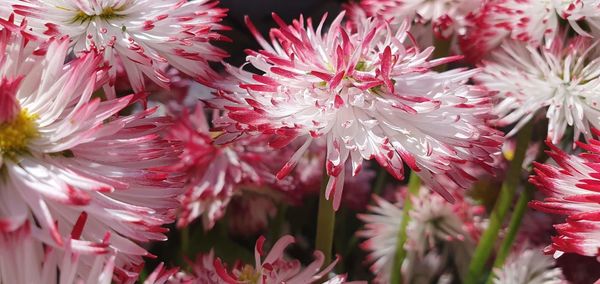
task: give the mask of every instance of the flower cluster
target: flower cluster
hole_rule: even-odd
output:
[[[253,2],[202,0],[4,0],[0,2],[0,283],[206,283],[241,284],[318,283],[452,283],[589,283],[600,280],[600,196],[600,0],[383,0],[273,2],[271,19],[254,15],[266,9]],[[310,11],[287,13],[298,7],[332,11],[333,17]]]

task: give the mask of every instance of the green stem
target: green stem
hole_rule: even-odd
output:
[[[328,265],[331,261],[335,220],[335,213],[333,207],[333,199],[327,200],[325,193],[329,178],[328,174],[324,174],[320,192],[317,226],[316,237],[316,249],[322,252],[325,257],[324,265]]]
[[[503,241],[495,259],[493,267],[497,268],[501,267],[504,263],[510,252],[514,241],[516,237],[518,232],[524,215],[527,209],[528,202],[532,199],[533,195],[533,186],[530,184],[528,184],[523,191],[520,196],[515,207],[514,211],[509,224],[507,233]],[[493,272],[489,275],[487,283],[492,284],[493,282],[494,275]]]
[[[388,177],[388,172],[384,168],[380,168],[377,173],[376,179],[374,184],[372,193],[376,195],[380,195],[382,193],[384,185],[386,184]]]
[[[420,180],[416,173],[413,170],[410,175],[408,186],[408,191],[405,197],[404,203],[402,220],[400,225],[400,229],[398,233],[396,246],[396,250],[392,268],[391,280],[390,283],[394,284],[398,283],[402,283],[403,279],[402,280],[401,270],[402,264],[407,254],[406,250],[404,249],[404,245],[407,239],[407,228],[410,218],[409,212],[412,208],[412,196],[417,196],[420,186]]]
[[[482,275],[499,233],[507,213],[514,200],[515,192],[521,178],[522,166],[531,136],[533,124],[531,121],[518,132],[516,150],[501,188],[500,193],[493,209],[490,215],[488,226],[481,237],[469,266],[469,271],[465,284],[475,284],[482,280]]]

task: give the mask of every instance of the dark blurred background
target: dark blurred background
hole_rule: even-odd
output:
[[[342,4],[348,1],[338,0],[303,0],[299,1],[271,0],[256,0],[252,1],[244,0],[221,0],[221,7],[229,9],[228,16],[223,23],[233,29],[223,33],[233,40],[233,43],[219,43],[218,45],[228,51],[232,56],[225,61],[237,66],[241,65],[244,61],[245,55],[243,51],[248,48],[253,49],[260,48],[244,24],[244,16],[248,15],[252,21],[262,33],[265,38],[267,38],[269,29],[276,25],[271,16],[272,12],[277,13],[287,24],[301,15],[305,17],[311,17],[317,21],[320,19],[325,12],[329,13],[329,19],[333,19],[342,9]]]

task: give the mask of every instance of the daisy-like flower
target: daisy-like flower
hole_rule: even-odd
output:
[[[475,63],[486,56],[492,50],[500,45],[506,39],[522,41],[536,47],[543,44],[549,46],[559,33],[560,19],[565,19],[573,30],[584,36],[590,36],[590,31],[584,30],[579,24],[583,22],[590,27],[592,33],[600,32],[600,3],[596,0],[569,0],[565,1],[547,0],[491,0],[485,2],[479,10],[466,17],[466,32],[461,38],[461,47],[466,57]]]
[[[478,214],[479,208],[462,200],[454,204],[450,204],[442,198],[422,188],[419,195],[413,198],[414,207],[411,211],[411,217],[407,229],[407,241],[405,245],[408,255],[402,269],[408,283],[415,281],[427,283],[445,274],[448,263],[452,263],[458,270],[458,277],[462,280],[480,231],[475,214]],[[357,215],[365,223],[364,229],[358,232],[357,236],[368,239],[360,245],[363,249],[369,252],[368,259],[372,264],[370,268],[375,275],[377,283],[387,283],[390,278],[393,261],[397,247],[397,239],[403,217],[403,210],[400,204],[393,204],[377,196],[373,196],[376,204],[368,207],[370,213]]]
[[[472,177],[455,165],[469,161],[474,161],[484,166],[491,161],[490,152],[498,151],[500,136],[486,125],[490,106],[485,92],[465,83],[477,70],[454,70],[441,73],[430,71],[431,67],[456,59],[448,58],[429,61],[433,48],[428,48],[422,51],[413,46],[407,47],[402,44],[407,38],[407,24],[393,30],[384,22],[366,19],[355,34],[342,24],[343,12],[332,23],[328,33],[322,31],[326,16],[314,29],[311,20],[297,19],[289,27],[278,16],[273,15],[280,28],[271,30],[271,45],[263,38],[248,20],[247,24],[264,50],[248,52],[247,62],[265,74],[255,74],[227,65],[227,69],[240,83],[223,83],[217,99],[211,103],[227,111],[227,116],[237,122],[221,128],[227,133],[218,140],[223,141],[234,138],[242,132],[276,134],[270,145],[278,149],[298,139],[303,143],[277,175],[280,179],[288,174],[315,140],[324,139],[327,146],[326,161],[327,174],[331,177],[327,185],[327,196],[333,199],[335,209],[340,206],[346,162],[352,163],[352,176],[360,171],[363,160],[375,159],[396,178],[403,179],[404,161],[425,181],[450,201],[454,198],[439,185],[437,178],[447,178],[464,187],[469,186]]]
[[[226,209],[234,195],[241,195],[243,190],[255,190],[266,193],[268,186],[276,190],[278,181],[273,173],[275,169],[271,164],[278,161],[285,162],[278,151],[274,151],[268,147],[266,137],[246,137],[226,145],[217,145],[213,143],[213,137],[216,133],[211,133],[201,104],[197,104],[193,111],[183,110],[176,123],[169,131],[170,137],[184,143],[184,151],[181,156],[180,162],[173,167],[178,171],[187,172],[187,190],[182,199],[182,211],[178,220],[178,226],[186,226],[196,219],[201,217],[205,229],[209,230],[214,226],[215,222],[224,216]],[[268,215],[272,213],[264,212]]]
[[[382,1],[378,0],[361,0],[359,5],[349,6],[352,8],[362,8],[367,16],[375,17],[379,17],[392,23],[399,24],[405,20],[413,21],[418,24],[430,24],[434,31],[437,37],[447,39],[454,33],[460,34],[464,33],[467,15],[481,7],[481,0],[386,0]]]
[[[552,238],[552,244],[546,248],[547,252],[552,253],[557,257],[566,252],[590,256],[598,256],[600,248],[600,222],[598,222],[598,214],[600,207],[597,201],[600,197],[598,193],[598,161],[600,157],[600,141],[591,139],[588,144],[578,143],[581,148],[588,151],[577,156],[567,154],[551,143],[547,143],[551,149],[548,153],[558,165],[554,166],[547,164],[536,163],[534,168],[535,174],[529,180],[547,197],[543,200],[530,201],[530,206],[541,211],[566,216],[565,223],[554,225],[558,235]],[[594,135],[600,135],[598,131],[594,130]]]
[[[497,122],[501,127],[517,123],[508,136],[512,135],[537,115],[544,112],[548,120],[548,138],[555,144],[561,141],[568,127],[574,127],[574,140],[578,140],[581,135],[589,139],[591,135],[590,127],[600,128],[600,108],[598,99],[600,80],[598,76],[600,72],[600,61],[594,48],[596,44],[588,38],[576,37],[564,43],[561,37],[557,37],[548,48],[542,46],[535,48],[516,41],[507,42],[491,55],[490,60],[482,63],[483,72],[475,76],[475,81],[481,86],[497,94],[496,99],[500,101],[494,106],[494,114],[498,115]]]
[[[568,283],[564,278],[563,274],[561,269],[556,267],[554,259],[550,256],[544,255],[541,248],[531,248],[516,253],[512,253],[503,267],[494,269],[494,284],[563,284]]]
[[[217,273],[224,283],[232,284],[245,283],[270,284],[286,283],[289,284],[297,284],[314,283],[320,280],[331,271],[337,262],[337,260],[322,269],[324,262],[324,255],[319,251],[315,251],[314,256],[316,259],[307,266],[303,268],[299,260],[289,260],[284,257],[284,251],[286,247],[295,242],[292,236],[286,235],[279,239],[265,256],[263,249],[265,238],[261,236],[256,242],[255,251],[255,265],[253,266],[248,264],[233,268],[229,274],[219,258],[215,260],[214,265]],[[341,283],[339,278],[335,277],[332,283]]]
[[[36,0],[30,1],[9,0],[1,2],[0,6],[12,6],[14,12],[27,17],[33,32],[50,36],[67,35],[71,38],[70,44],[76,52],[97,48],[104,49],[104,57],[108,65],[113,66],[109,71],[111,86],[115,84],[117,65],[122,64],[135,92],[144,91],[144,76],[150,78],[157,84],[166,88],[169,84],[169,80],[160,67],[162,63],[166,62],[186,74],[201,81],[214,77],[213,72],[208,65],[208,61],[219,61],[226,56],[226,52],[212,45],[210,41],[227,39],[217,32],[226,28],[218,23],[226,14],[226,9],[218,8],[218,2],[210,0],[183,1],[179,0],[107,0],[89,1],[67,0]],[[113,88],[104,88],[111,93]]]
[[[375,205],[368,205],[369,213],[358,215],[358,218],[365,223],[364,228],[357,232],[357,236],[368,239],[361,244],[361,248],[369,253],[367,260],[373,264],[369,268],[376,276],[375,283],[386,283],[390,278],[394,257],[396,250],[397,238],[403,217],[403,211],[401,207],[391,203],[375,195],[373,195]]]
[[[34,36],[27,33],[28,27],[15,25],[12,19],[0,21],[0,111],[3,115],[0,125],[0,231],[15,230],[28,220],[40,228],[45,236],[57,246],[63,245],[64,236],[68,235],[79,215],[86,211],[88,216],[88,228],[81,234],[81,239],[99,242],[108,231],[111,235],[111,248],[120,252],[115,265],[140,265],[142,255],[149,254],[135,242],[165,239],[163,224],[174,221],[174,209],[178,204],[176,198],[182,187],[177,174],[161,169],[174,162],[179,153],[179,146],[161,138],[158,133],[171,123],[163,117],[150,118],[154,108],[128,116],[118,116],[119,112],[136,100],[131,96],[105,101],[92,97],[94,90],[106,81],[106,68],[99,67],[104,57],[93,50],[65,64],[70,42],[67,37],[55,38],[38,44]]]

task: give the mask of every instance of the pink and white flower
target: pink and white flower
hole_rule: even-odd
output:
[[[368,17],[377,17],[395,24],[400,24],[405,20],[414,22],[418,25],[428,25],[429,29],[433,29],[435,37],[447,39],[454,34],[465,34],[466,16],[477,10],[483,3],[479,0],[382,0],[363,0],[357,5],[351,6],[352,9],[363,9]]]
[[[304,268],[298,260],[289,260],[284,257],[284,251],[286,247],[295,242],[292,236],[286,235],[279,239],[265,256],[263,246],[266,239],[262,236],[257,240],[255,248],[255,266],[247,264],[242,266],[235,267],[229,274],[219,258],[215,260],[214,265],[217,273],[223,282],[230,284],[246,283],[269,284],[287,283],[288,284],[297,284],[314,283],[320,280],[330,272],[337,262],[337,260],[322,269],[324,262],[324,255],[319,251],[315,251],[314,256],[316,259]],[[333,283],[342,283],[339,278],[335,277]]]
[[[493,284],[563,284],[570,283],[565,280],[561,269],[556,267],[555,260],[551,257],[543,254],[541,248],[532,248],[512,253],[502,267],[494,269],[494,275]]]
[[[522,41],[534,47],[541,45],[549,46],[559,33],[560,27],[560,18],[565,19],[573,30],[584,36],[590,36],[589,31],[584,30],[577,21],[583,21],[591,27],[591,33],[597,33],[600,29],[600,3],[596,0],[569,0],[565,1],[553,0],[486,0],[480,9],[466,17],[467,32],[461,38],[461,47],[465,56],[474,62],[486,57],[489,52],[502,44],[505,39]]]
[[[447,269],[453,270],[447,264],[451,263],[456,267],[454,271],[458,272],[459,279],[464,279],[468,264],[481,230],[480,220],[481,208],[463,200],[451,204],[438,195],[432,193],[423,187],[418,195],[412,198],[413,207],[410,212],[410,218],[407,228],[407,240],[404,247],[408,252],[406,260],[402,268],[405,281],[429,283],[447,273]],[[363,249],[369,252],[368,259],[372,264],[370,268],[375,275],[377,283],[389,283],[393,261],[397,248],[397,241],[403,217],[403,209],[399,200],[395,205],[377,196],[373,196],[375,204],[368,207],[369,214],[359,214],[358,218],[365,222],[364,229],[358,232],[357,236],[368,239],[360,245]]]
[[[40,230],[26,222],[12,231],[0,231],[0,279],[1,283],[14,283],[18,284],[35,283],[56,283],[65,284],[79,282],[109,284],[113,278],[115,255],[111,253],[106,239],[99,243],[77,240],[85,222],[85,216],[73,227],[73,237],[65,237],[64,244],[62,248],[44,246],[41,240],[46,238]]]
[[[314,29],[311,20],[297,19],[289,27],[277,15],[273,15],[280,28],[271,30],[271,44],[267,42],[248,20],[248,25],[264,50],[248,52],[247,62],[264,73],[260,75],[229,66],[226,70],[240,82],[222,84],[219,98],[211,102],[213,106],[227,110],[228,117],[237,122],[221,128],[227,133],[218,138],[221,142],[233,139],[243,133],[275,134],[276,138],[270,142],[271,147],[280,148],[298,139],[303,144],[277,175],[280,179],[288,174],[315,140],[324,139],[327,146],[326,161],[327,174],[331,177],[327,186],[327,197],[333,199],[335,209],[340,206],[346,162],[351,163],[353,176],[361,170],[363,160],[375,159],[396,178],[404,179],[403,162],[407,163],[421,178],[449,200],[454,199],[437,181],[437,177],[446,177],[463,187],[468,187],[472,177],[455,165],[471,160],[484,166],[491,161],[490,153],[498,151],[500,138],[499,133],[486,126],[490,106],[486,92],[465,83],[477,70],[455,70],[439,73],[430,71],[431,67],[451,61],[456,58],[428,59],[434,49],[430,47],[422,51],[415,47],[401,44],[409,38],[406,24],[392,30],[385,22],[366,20],[355,34],[341,24],[343,12],[332,22],[328,33],[322,32],[325,18]]]
[[[104,50],[104,58],[109,66],[110,86],[114,85],[117,71],[114,67],[121,64],[125,70],[134,90],[139,93],[145,89],[144,76],[152,79],[156,84],[168,88],[170,81],[160,68],[161,64],[166,62],[186,74],[201,81],[214,77],[214,73],[208,65],[210,61],[218,62],[227,55],[224,51],[212,45],[210,41],[227,39],[217,32],[226,28],[219,23],[226,14],[226,9],[218,8],[216,1],[206,0],[183,1],[179,0],[107,0],[89,1],[67,0],[6,0],[0,4],[5,9],[11,6],[17,14],[27,17],[33,32],[39,35],[57,36],[66,35],[71,38],[70,46],[77,52],[98,48]],[[105,88],[106,91],[112,92],[112,88]]]
[[[0,20],[0,93],[3,98],[0,113],[6,114],[0,123],[0,231],[7,232],[15,230],[28,221],[40,229],[42,234],[56,246],[61,247],[79,215],[84,211],[88,216],[88,226],[81,236],[82,240],[97,242],[103,239],[107,231],[112,235],[110,248],[119,252],[116,262],[117,267],[140,264],[142,255],[148,255],[147,251],[135,243],[165,239],[163,224],[174,221],[174,209],[178,204],[176,196],[182,192],[178,174],[161,169],[175,161],[179,152],[179,146],[160,137],[158,133],[171,123],[167,118],[149,116],[156,110],[150,109],[127,116],[119,116],[119,112],[137,99],[132,96],[109,100],[102,100],[92,97],[93,92],[107,80],[106,68],[99,67],[104,57],[96,51],[87,52],[65,64],[70,44],[68,37],[54,38],[46,42],[38,42],[25,25],[15,25],[13,20]]]
[[[561,141],[568,127],[574,127],[574,142],[582,135],[587,139],[591,138],[590,128],[600,128],[600,108],[598,98],[600,90],[600,80],[598,76],[600,68],[600,60],[597,56],[598,52],[594,50],[596,43],[584,37],[576,37],[565,42],[561,37],[556,37],[548,48],[542,46],[535,48],[516,41],[507,42],[491,55],[490,60],[482,63],[483,72],[475,76],[475,81],[481,86],[495,93],[498,101],[493,111],[500,118],[496,121],[499,126],[516,125],[508,135],[512,135],[542,112],[548,119],[548,138],[555,144]]]
[[[279,182],[273,173],[276,169],[271,165],[279,161],[285,162],[278,151],[273,151],[267,145],[267,137],[246,137],[226,145],[218,145],[213,143],[213,138],[216,134],[209,131],[208,124],[201,104],[197,104],[193,111],[183,110],[176,123],[169,131],[169,136],[173,139],[183,142],[184,149],[179,162],[173,167],[178,171],[187,172],[187,190],[182,199],[182,210],[177,223],[180,227],[189,225],[194,220],[201,217],[205,230],[211,229],[217,220],[223,217],[230,202],[234,195],[241,195],[244,189],[259,191],[266,194],[269,186],[274,191],[279,189]]]
[[[600,141],[592,139],[586,144],[577,142],[581,148],[588,151],[577,156],[567,154],[551,143],[547,143],[551,149],[548,153],[558,166],[536,163],[534,168],[535,174],[529,180],[547,197],[543,200],[530,201],[530,206],[544,212],[566,216],[565,223],[554,225],[558,235],[552,238],[552,244],[545,249],[549,253],[553,253],[557,257],[565,253],[575,253],[588,256],[598,256],[600,249],[600,225],[599,218],[600,206],[597,201],[600,197],[598,193],[598,162],[600,158]],[[600,135],[598,131],[594,130],[594,135]]]

